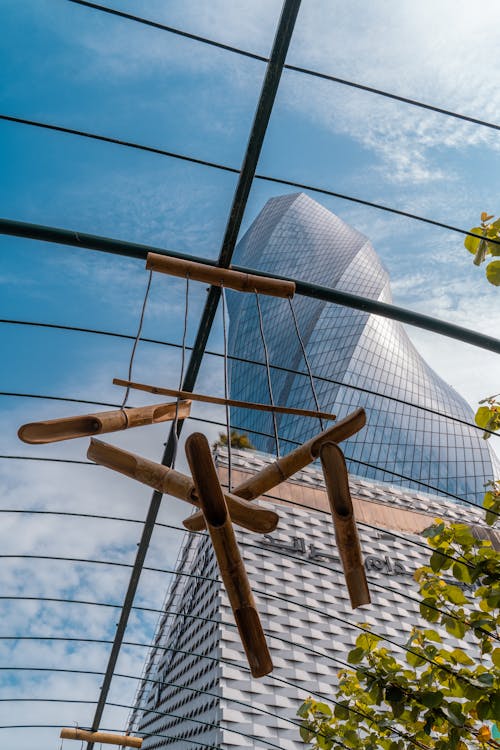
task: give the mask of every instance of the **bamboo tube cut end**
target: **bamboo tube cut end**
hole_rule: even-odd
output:
[[[262,677],[273,671],[273,665],[263,630],[259,615],[255,607],[250,606],[246,606],[235,610],[234,614],[237,626],[241,636],[249,664],[252,676],[256,678]]]
[[[96,415],[85,415],[80,416],[30,423],[21,426],[18,431],[18,437],[24,442],[30,444],[44,444],[82,437],[98,434],[102,426],[100,421]]]
[[[105,442],[92,438],[87,453],[87,458],[98,464],[115,470],[128,476],[133,476],[137,468],[137,462],[133,454],[127,452]]]
[[[364,568],[358,568],[345,572],[345,578],[348,590],[352,608],[354,609],[360,606],[371,604],[371,599]]]

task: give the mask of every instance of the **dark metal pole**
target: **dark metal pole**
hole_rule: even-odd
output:
[[[280,275],[273,274],[232,264],[233,269],[241,272],[295,282],[298,294],[357,309],[391,319],[452,338],[500,354],[500,340],[415,311],[341,291]],[[156,247],[127,242],[68,230],[26,223],[4,219],[0,219],[0,234],[22,237],[100,251],[145,260],[148,252],[213,265],[213,261],[209,259]]]
[[[301,0],[285,0],[277,29],[269,62],[267,68],[233,201],[218,261],[220,267],[228,267],[231,261],[268,124],[300,5]],[[139,580],[160,506],[162,494],[154,491],[138,547],[136,558],[126,594],[92,724],[93,732],[99,727]],[[197,377],[215,315],[221,292],[220,287],[211,287],[201,319],[196,339],[181,389],[192,391]],[[175,434],[171,429],[162,460],[163,465],[170,465],[174,456]],[[181,432],[183,422],[179,421],[176,434]],[[92,750],[93,745],[90,741],[87,745],[87,750]]]

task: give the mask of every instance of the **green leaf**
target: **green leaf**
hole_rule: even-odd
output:
[[[309,712],[310,703],[309,701],[305,701],[299,708],[297,712],[297,715],[302,718],[306,718]]]
[[[454,604],[460,605],[461,604],[466,604],[468,601],[467,597],[464,594],[462,590],[458,587],[453,585],[449,585],[446,590],[446,594],[449,600]]]
[[[432,553],[430,560],[430,566],[434,572],[439,572],[448,558],[443,555],[438,549]]]
[[[302,740],[306,743],[310,743],[314,736],[315,736],[313,732],[307,727],[309,726],[302,725],[300,728],[300,736]]]
[[[425,706],[429,708],[435,708],[439,706],[442,702],[444,697],[442,691],[434,691],[430,692],[426,692],[421,694],[420,698],[420,702]]]
[[[478,426],[484,429],[488,423],[490,419],[491,414],[490,413],[490,408],[487,406],[481,406],[477,411],[475,415],[475,421]]]
[[[481,241],[478,237],[474,237],[467,235],[464,241],[464,245],[467,250],[471,253],[475,255],[479,247],[480,241]],[[470,232],[479,235],[483,235],[483,227],[475,227],[470,230]]]
[[[385,693],[386,701],[390,703],[397,703],[401,702],[404,698],[404,694],[400,687],[395,685],[391,685],[386,688]]]
[[[453,564],[452,572],[454,576],[458,581],[463,582],[470,583],[471,579],[469,570],[466,565],[457,562]]]
[[[362,647],[357,647],[350,651],[348,655],[347,660],[349,664],[357,664],[361,662],[365,654],[365,649],[361,648]]]
[[[350,713],[347,707],[349,703],[343,702],[335,705],[334,710],[334,716],[339,719],[345,721],[349,719]]]
[[[459,664],[469,666],[473,665],[474,661],[466,654],[460,649],[454,649],[450,654],[453,659]]]
[[[434,630],[430,629],[426,629],[425,631],[424,629],[424,636],[429,640],[434,641],[432,642],[442,643],[442,639],[440,635]]]
[[[454,726],[461,727],[465,724],[465,717],[462,712],[461,705],[458,703],[450,703],[446,712],[448,717],[450,721]]]
[[[500,286],[500,261],[494,261],[490,262],[486,268],[486,276],[488,281],[492,284],[496,286]]]
[[[426,659],[422,658],[417,654],[413,652],[406,652],[406,660],[411,666],[416,667],[421,666],[426,663]]]
[[[330,707],[325,703],[321,702],[319,702],[315,704],[315,713],[320,713],[326,716],[330,716],[332,715],[332,711]]]
[[[494,675],[489,672],[485,672],[478,675],[477,676],[477,680],[487,687],[492,687],[494,682]]]
[[[492,651],[491,658],[493,663],[496,667],[500,668],[500,648],[496,648]]]

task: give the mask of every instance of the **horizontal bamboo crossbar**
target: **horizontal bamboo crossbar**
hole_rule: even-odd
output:
[[[96,731],[96,732],[75,728],[63,728],[60,733],[60,738],[64,739],[77,740],[84,742],[88,742],[97,743],[118,745],[123,747],[142,748],[142,738],[132,736],[115,734]]]
[[[184,278],[188,277],[194,280],[243,292],[257,292],[264,295],[285,298],[293,298],[295,291],[295,282],[244,273],[233,270],[187,260],[171,257],[149,252],[147,258],[146,269]]]
[[[189,417],[191,401],[183,400],[178,403],[169,403],[117,410],[31,423],[21,426],[18,432],[19,438],[24,442],[31,444],[43,444],[123,430],[135,427],[159,423],[175,419],[176,415],[180,420]]]
[[[326,442],[321,447],[319,453],[324,475],[328,498],[333,519],[336,541],[351,602],[353,609],[371,602],[362,555],[360,541],[355,520],[352,501],[350,493],[347,468],[342,450],[334,442]]]
[[[300,470],[312,463],[318,456],[322,443],[329,441],[340,442],[350,437],[363,428],[366,423],[366,415],[364,409],[359,408],[337,423],[281,458],[267,466],[232,490],[233,494],[250,501],[268,492]],[[200,531],[206,526],[201,512],[197,512],[183,521],[185,527],[191,531]]]
[[[113,384],[124,387],[156,394],[163,395],[207,403],[232,406],[247,409],[280,414],[288,414],[327,420],[333,420],[337,417],[331,413],[300,409],[292,407],[276,406],[265,404],[229,399],[202,394],[191,393],[187,391],[172,389],[115,378]]]
[[[262,626],[243,560],[240,553],[223,492],[221,488],[207,439],[202,433],[193,433],[187,438],[185,446],[186,454],[199,500],[206,522],[224,584],[253,677],[262,677],[272,671],[273,667]]]
[[[199,503],[194,484],[191,478],[175,470],[149,460],[145,458],[99,440],[92,438],[87,454],[88,458],[98,464],[118,472],[149,486],[162,493],[171,495],[199,508]],[[235,496],[230,493],[225,493],[225,497],[231,516],[235,523],[253,532],[266,534],[272,532],[278,524],[279,516],[273,511],[254,505],[243,499]]]

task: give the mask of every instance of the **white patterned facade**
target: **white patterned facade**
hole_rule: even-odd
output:
[[[187,535],[171,589],[140,688],[130,728],[144,735],[143,750],[229,748],[304,750],[298,734],[296,711],[308,694],[328,700],[332,696],[336,678],[359,632],[354,624],[366,623],[376,632],[397,643],[403,643],[418,618],[417,587],[411,574],[427,559],[424,539],[419,534],[436,516],[477,525],[478,532],[498,542],[493,531],[481,528],[483,512],[432,496],[351,476],[350,481],[373,604],[352,611],[342,575],[321,472],[312,466],[277,488],[262,504],[276,509],[281,517],[277,530],[266,538],[238,529],[237,535],[269,643],[274,666],[273,673],[261,679],[251,678],[226,595],[220,584],[211,545],[206,534]],[[235,485],[273,459],[267,455],[233,450],[233,477]],[[222,479],[226,479],[226,452],[220,448],[217,457]]]

